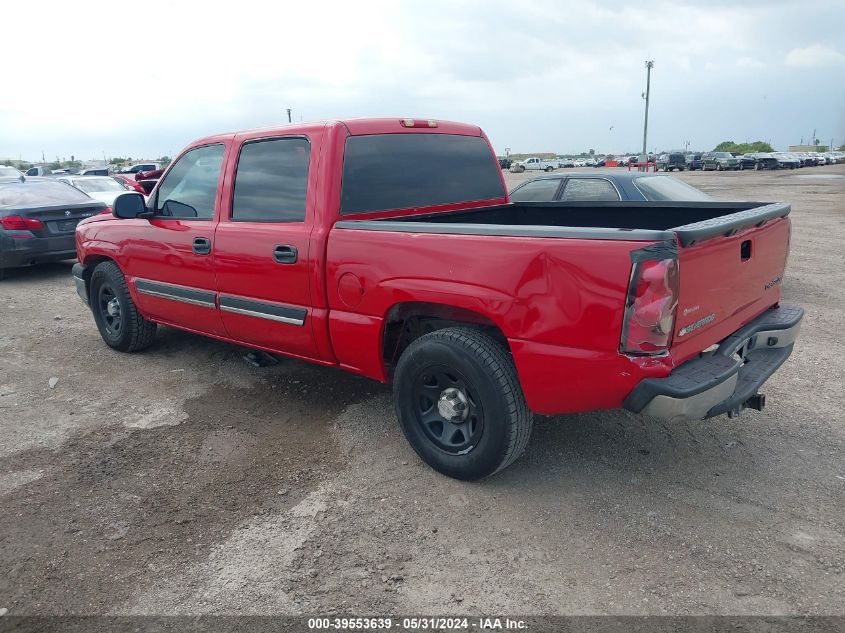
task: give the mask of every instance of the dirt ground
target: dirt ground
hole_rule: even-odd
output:
[[[790,202],[793,206],[792,250],[784,286],[785,301],[803,303],[807,316],[793,357],[766,385],[766,412],[670,425],[618,411],[538,419],[527,454],[503,473],[480,484],[461,483],[438,475],[416,459],[395,422],[387,386],[289,359],[269,368],[254,368],[242,360],[244,349],[170,329],[161,329],[153,348],[131,356],[110,351],[101,341],[89,312],[76,297],[68,263],[17,271],[0,284],[0,603],[12,615],[73,613],[152,614],[326,614],[345,612],[376,614],[837,614],[845,603],[845,480],[843,400],[845,301],[845,165],[788,172],[684,173],[679,177],[720,198]],[[511,184],[526,176],[507,175]]]

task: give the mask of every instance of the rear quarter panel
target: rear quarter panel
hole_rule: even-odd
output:
[[[410,301],[435,303],[475,311],[498,325],[509,341],[529,406],[536,412],[553,413],[618,406],[643,375],[665,375],[669,370],[666,359],[651,360],[631,359],[618,354],[623,309],[631,267],[629,251],[646,246],[644,242],[612,240],[539,238],[392,232],[334,228],[329,235],[326,275],[332,345],[339,362],[345,367],[380,380],[386,380],[381,354],[381,341],[384,319],[393,305]],[[348,283],[351,278],[361,285],[360,296],[349,296]]]

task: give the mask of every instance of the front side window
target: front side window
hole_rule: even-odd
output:
[[[387,210],[411,209],[449,204],[497,199],[505,196],[500,168],[485,139],[481,137],[446,134],[414,133],[350,136],[346,142],[343,170],[341,205],[341,213],[345,215]]]
[[[585,178],[581,179],[570,179],[567,183],[560,200],[567,201],[617,201],[621,199],[614,186],[607,180],[595,178]]]
[[[232,205],[232,217],[233,221],[288,222],[304,221],[310,154],[310,144],[305,138],[283,138],[246,142],[240,152],[237,168]]]
[[[175,164],[159,187],[155,211],[157,216],[180,218],[213,219],[218,184],[224,153],[224,145],[216,144],[193,149],[182,156]]]
[[[515,190],[510,196],[511,201],[520,202],[543,201],[553,201],[560,184],[560,179],[542,179],[529,182]]]

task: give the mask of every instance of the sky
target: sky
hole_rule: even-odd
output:
[[[417,117],[456,120],[481,125],[497,152],[618,153],[642,147],[646,59],[653,60],[648,150],[711,149],[721,141],[768,140],[779,150],[815,135],[824,143],[845,144],[845,1],[803,0],[596,2],[552,0],[346,0],[256,2],[248,0],[121,3],[42,0],[38,3],[14,2],[3,6],[0,106],[0,157],[86,159],[121,156],[152,158],[178,154],[191,140],[214,133],[283,124],[291,107],[293,121],[376,116]]]

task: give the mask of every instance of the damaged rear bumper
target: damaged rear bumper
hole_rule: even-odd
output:
[[[800,306],[782,305],[769,310],[722,341],[716,351],[709,355],[693,359],[674,369],[670,376],[660,379],[648,378],[639,383],[624,402],[624,407],[631,411],[667,420],[700,420],[727,413],[731,416],[736,415],[746,408],[762,410],[766,397],[758,393],[759,389],[790,355],[799,331],[804,312]]]

